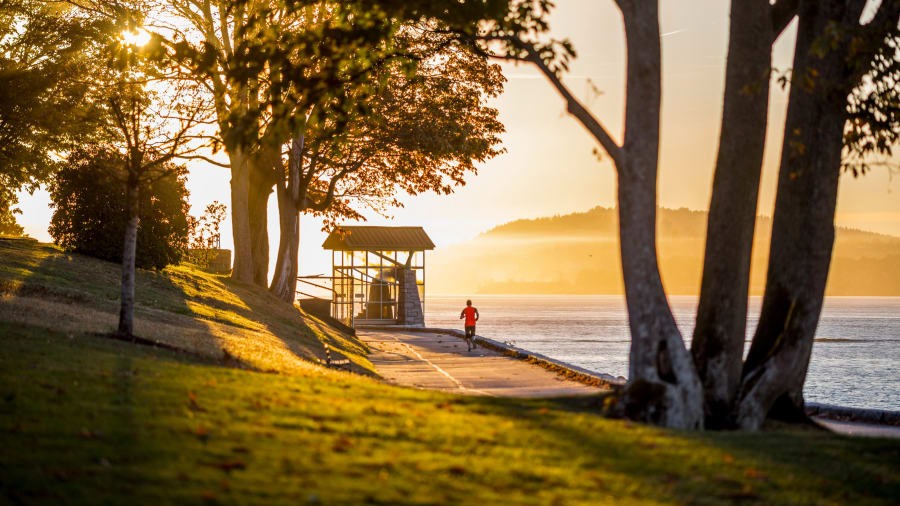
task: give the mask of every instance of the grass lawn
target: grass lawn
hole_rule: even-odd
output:
[[[117,266],[62,253],[44,244],[0,242],[0,504],[850,504],[897,504],[900,492],[900,441],[850,438],[809,430],[771,430],[760,434],[675,432],[600,417],[593,413],[601,399],[522,400],[459,396],[388,386],[369,375],[329,371],[314,364],[324,341],[344,350],[360,372],[367,372],[364,347],[256,291],[181,266],[158,273],[142,272],[138,282],[142,337],[183,345],[190,353],[141,346],[102,338],[103,318],[115,304]],[[159,317],[197,339],[202,327],[229,337],[201,341],[180,343],[172,328],[152,325]],[[55,318],[40,320],[24,306],[40,302]],[[241,340],[259,339],[263,345],[239,345]],[[76,317],[85,311],[102,324]],[[258,348],[273,347],[271,359]],[[78,325],[56,319],[69,315]]]

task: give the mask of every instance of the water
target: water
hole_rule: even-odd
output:
[[[815,342],[805,388],[806,401],[864,408],[900,410],[900,297],[835,297],[826,299]],[[478,324],[478,334],[595,371],[620,376],[627,376],[628,364],[629,336],[623,296],[479,295],[472,300],[482,316]],[[430,327],[463,328],[458,315],[465,303],[465,296],[428,296],[425,301],[426,323]],[[697,299],[692,296],[676,296],[669,299],[682,334],[689,337],[693,326]],[[755,329],[761,298],[753,297],[750,303],[748,326],[750,332]]]

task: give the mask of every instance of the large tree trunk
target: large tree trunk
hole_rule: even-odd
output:
[[[273,188],[273,180],[270,168],[266,167],[265,161],[257,158],[251,165],[248,205],[252,258],[253,284],[268,288],[269,245],[268,230],[268,200]]]
[[[853,31],[857,26],[863,2],[852,0],[801,1],[797,40],[773,223],[766,287],[759,324],[744,367],[736,412],[736,423],[740,428],[754,430],[760,427],[777,401],[797,413],[802,413],[802,393],[815,333],[822,306],[834,239],[834,220],[848,95],[855,83],[847,65],[850,45],[849,34],[837,35],[846,38],[833,45],[829,38],[842,30]]]
[[[618,192],[622,265],[632,341],[630,353],[629,384],[624,398],[626,414],[631,418],[669,427],[691,429],[701,428],[703,423],[702,388],[689,353],[677,328],[660,279],[655,238],[660,108],[661,100],[661,69],[658,6],[656,1],[634,0],[617,0],[624,17],[627,52],[627,96],[624,143],[618,168],[619,180]]]
[[[277,297],[286,302],[293,302],[295,297],[298,271],[300,220],[300,216],[296,208],[287,195],[287,190],[279,185],[277,189],[279,209],[280,233],[278,251],[273,279],[269,290]]]
[[[234,258],[232,273],[232,279],[246,283],[252,283],[254,279],[252,240],[251,233],[249,200],[250,188],[250,169],[247,158],[239,147],[228,151],[231,167],[231,200]]]
[[[709,214],[701,293],[691,351],[704,391],[706,428],[722,428],[727,425],[741,377],[743,347],[745,338],[749,277],[761,168],[765,141],[771,60],[771,44],[774,38],[768,0],[736,1],[732,5],[721,133]]]
[[[271,292],[279,298],[287,302],[293,302],[295,298],[298,271],[300,232],[300,219],[298,205],[300,198],[300,171],[302,164],[302,154],[304,138],[301,134],[297,139],[292,139],[288,162],[287,181],[280,177],[276,183],[277,197],[279,209],[280,236],[275,270],[270,288]]]
[[[122,273],[119,320],[117,334],[121,337],[133,338],[134,326],[135,282],[135,268],[137,235],[139,223],[139,186],[137,182],[129,181],[126,186],[126,202],[128,217],[125,230],[122,260]]]

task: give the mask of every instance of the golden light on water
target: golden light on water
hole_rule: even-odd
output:
[[[146,45],[151,40],[151,34],[142,28],[139,28],[135,30],[124,30],[121,34],[123,42],[127,45],[140,47]]]

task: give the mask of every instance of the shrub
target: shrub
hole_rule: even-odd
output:
[[[48,231],[56,243],[68,250],[111,261],[121,262],[127,215],[125,197],[125,174],[120,156],[114,149],[103,146],[87,146],[72,152],[50,185],[52,205],[55,211]],[[141,190],[136,262],[136,267],[161,269],[167,265],[179,262],[187,248],[188,238],[188,193],[185,187],[187,169],[173,165],[167,168],[168,175],[143,186]]]

